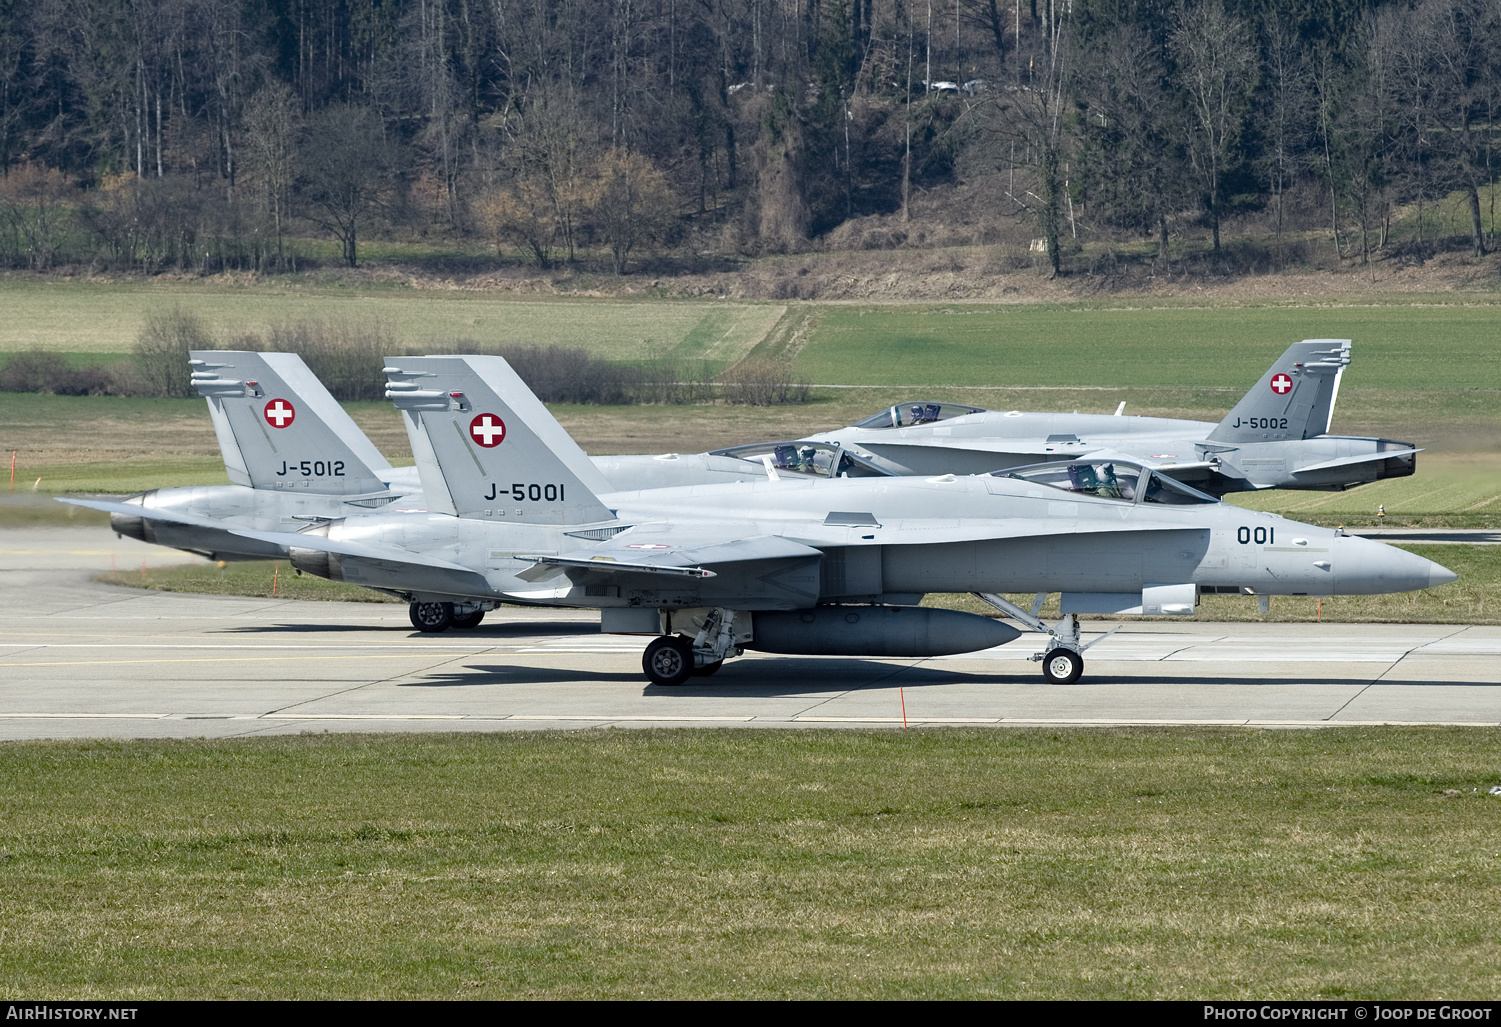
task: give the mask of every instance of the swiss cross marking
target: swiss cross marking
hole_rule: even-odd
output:
[[[506,428],[504,422],[498,417],[489,413],[477,415],[472,421],[469,428],[470,434],[476,443],[486,448],[492,448],[499,445],[504,440]]]
[[[1279,373],[1270,380],[1271,389],[1279,395],[1286,395],[1293,387],[1293,383],[1291,378],[1285,373]]]
[[[264,409],[264,417],[267,422],[278,429],[288,427],[295,420],[295,410],[290,403],[282,399],[275,399],[268,402]]]

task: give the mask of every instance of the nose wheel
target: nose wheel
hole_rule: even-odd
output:
[[[1042,661],[1043,677],[1051,684],[1073,684],[1081,677],[1084,661],[1081,653],[1065,648],[1054,648],[1044,655]]]

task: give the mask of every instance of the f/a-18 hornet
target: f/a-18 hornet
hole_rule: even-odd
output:
[[[1340,490],[1381,479],[1413,474],[1418,450],[1412,444],[1385,439],[1330,435],[1329,430],[1341,378],[1350,360],[1350,340],[1325,339],[1293,343],[1220,423],[1143,417],[1108,415],[1000,412],[952,403],[902,402],[852,426],[814,436],[874,468],[901,475],[981,473],[1030,463],[1127,456],[1214,495],[1262,489]]]
[[[1065,461],[976,476],[762,480],[618,493],[502,359],[490,356],[389,357],[388,392],[406,421],[430,513],[325,520],[299,534],[244,532],[251,537],[288,548],[293,566],[316,575],[387,591],[413,602],[466,611],[510,602],[600,609],[604,632],[652,635],[642,667],[656,685],[676,685],[749,649],[775,653],[921,657],[973,651],[1014,640],[1019,630],[979,615],[918,606],[925,592],[971,592],[1049,639],[1039,658],[1048,681],[1076,681],[1084,667],[1078,613],[1191,615],[1204,592],[1292,595],[1370,594],[1421,589],[1455,580],[1455,575],[1431,561],[1374,541],[1226,505],[1141,464],[1118,458]],[[1062,592],[1062,621],[1050,627],[1000,594]]]
[[[205,398],[231,484],[151,489],[118,502],[76,499],[62,501],[110,512],[112,529],[118,534],[222,560],[285,559],[286,547],[233,533],[235,529],[291,533],[312,523],[367,514],[425,511],[427,506],[415,467],[393,467],[296,354],[247,351],[194,351],[190,354],[193,386]],[[611,483],[606,491],[708,481],[750,480],[777,474],[772,462],[789,444],[767,443],[702,455],[693,461],[651,457],[602,457],[595,460]],[[476,627],[484,613],[478,609],[452,620],[433,620],[435,610],[411,610],[414,627]],[[803,445],[808,460],[801,473],[813,477],[827,476],[838,447]],[[845,455],[841,473],[886,474]],[[784,474],[800,474],[783,460]]]
[[[1122,456],[1161,469],[1214,495],[1260,488],[1340,489],[1380,478],[1412,474],[1417,450],[1405,442],[1327,435],[1341,375],[1350,358],[1348,340],[1310,340],[1292,345],[1221,423],[1083,414],[1000,413],[951,403],[902,403],[858,424],[814,438],[738,446],[706,453],[593,457],[612,491],[789,477],[815,478],[972,473],[1037,462]],[[426,505],[413,467],[393,468],[295,354],[236,351],[193,351],[193,384],[207,401],[232,485],[155,489],[116,503],[73,501],[109,510],[118,533],[220,559],[264,559],[287,555],[278,547],[232,535],[229,527],[284,532],[318,519],[360,515],[364,510],[422,510]]]

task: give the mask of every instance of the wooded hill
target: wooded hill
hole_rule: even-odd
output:
[[[634,256],[668,247],[690,255],[750,255],[820,248],[896,248],[945,235],[981,244],[1019,238],[1056,271],[1090,240],[1135,241],[1139,253],[1166,259],[1177,237],[1193,232],[1217,258],[1225,229],[1252,215],[1274,261],[1297,260],[1296,238],[1317,231],[1360,260],[1385,246],[1395,210],[1417,210],[1406,246],[1433,247],[1440,229],[1423,214],[1448,195],[1467,201],[1467,247],[1482,255],[1491,244],[1501,93],[1501,5],[1487,0],[539,0],[0,0],[0,264],[44,270],[64,263],[142,271],[287,270],[297,265],[300,237],[334,238],[351,267],[369,236],[487,241],[544,267],[589,253],[623,273]],[[915,199],[948,192],[965,199],[942,209],[941,224],[919,224]]]

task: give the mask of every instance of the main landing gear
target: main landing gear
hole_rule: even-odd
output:
[[[414,602],[409,605],[409,618],[414,628],[423,633],[440,633],[450,628],[465,630],[477,627],[484,619],[485,609],[477,605],[446,602]]]
[[[1086,644],[1081,643],[1077,614],[1066,614],[1056,626],[1050,627],[1037,616],[1046,597],[1046,593],[1039,593],[1030,613],[994,593],[972,593],[978,598],[1036,631],[1049,635],[1048,649],[1030,657],[1030,661],[1041,662],[1044,679],[1051,684],[1073,684],[1081,678],[1084,666],[1083,652],[1114,634],[1118,627]]]
[[[664,635],[652,640],[643,654],[643,670],[652,684],[668,687],[681,685],[691,677],[702,677],[714,674],[721,668],[726,658],[740,655],[743,650],[735,644],[735,611],[716,609],[709,614],[697,635],[691,639],[684,635]],[[741,641],[749,640],[747,634]]]

